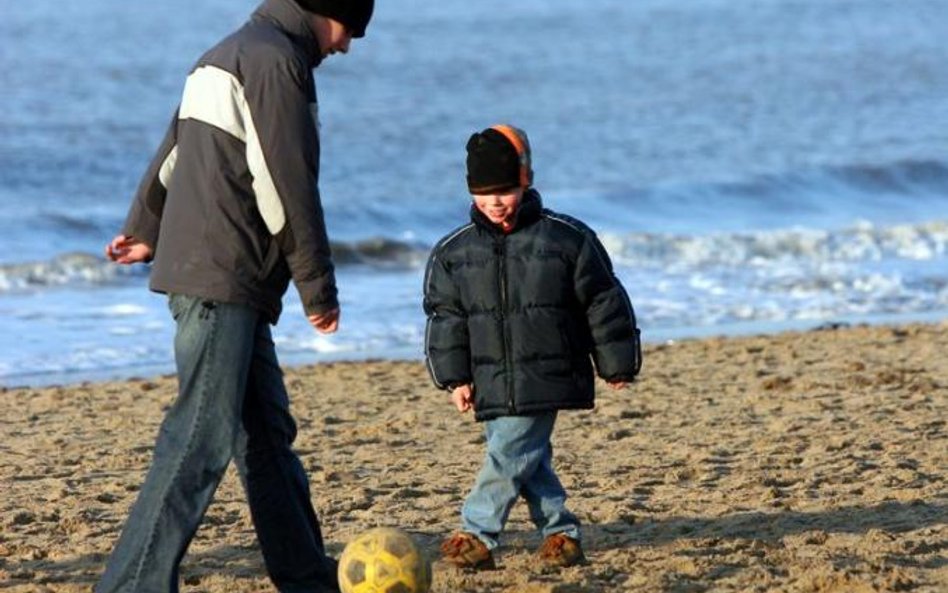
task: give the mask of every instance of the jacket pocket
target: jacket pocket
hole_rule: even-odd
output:
[[[257,280],[264,283],[268,282],[273,279],[278,272],[281,277],[287,274],[284,270],[285,266],[282,253],[276,240],[272,236],[266,235],[261,235],[261,262],[257,276]]]

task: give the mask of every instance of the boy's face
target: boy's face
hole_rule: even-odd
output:
[[[504,226],[511,223],[524,193],[524,188],[520,187],[516,187],[496,193],[488,194],[473,194],[472,197],[477,209],[493,223],[499,225]]]

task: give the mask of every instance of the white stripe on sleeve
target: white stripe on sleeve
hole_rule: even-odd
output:
[[[178,152],[178,146],[175,145],[165,159],[159,170],[159,180],[162,186],[167,190],[172,175],[176,164]]]

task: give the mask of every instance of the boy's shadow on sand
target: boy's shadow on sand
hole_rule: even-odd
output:
[[[716,518],[688,517],[601,524],[585,525],[584,529],[590,550],[603,550],[636,546],[662,545],[680,539],[708,538],[715,539],[742,539],[775,542],[785,537],[815,531],[856,534],[876,530],[897,534],[921,528],[948,523],[948,506],[941,501],[927,502],[918,500],[908,503],[892,501],[870,506],[858,505],[817,512],[778,511],[766,512],[755,511],[730,514]]]
[[[779,511],[771,513],[757,511],[731,514],[715,518],[672,518],[631,523],[619,522],[584,526],[585,548],[591,552],[663,545],[680,539],[755,540],[767,543],[776,542],[786,536],[818,531],[829,533],[866,533],[873,529],[894,534],[948,523],[948,506],[942,502],[915,501],[910,503],[886,502],[873,506],[853,506],[818,512]],[[104,554],[91,554],[60,562],[43,560],[22,561],[16,564],[0,559],[0,568],[13,577],[0,581],[0,589],[19,585],[68,583],[73,584],[94,584],[105,562]],[[183,578],[199,578],[203,574],[227,574],[246,578],[263,577],[264,571],[259,552],[253,545],[239,546],[220,546],[200,553],[188,554],[184,563]],[[406,526],[429,552],[434,552],[444,533],[414,531]],[[514,532],[506,539],[509,544],[535,546],[540,542],[536,533]],[[938,552],[948,547],[948,542],[933,545],[928,552]],[[947,559],[934,560],[935,566],[923,566],[927,568],[938,568],[948,565]],[[332,544],[329,548],[330,553],[338,556],[342,544]]]
[[[863,534],[876,530],[897,538],[898,534],[918,529],[948,524],[948,504],[940,499],[934,502],[914,501],[909,503],[890,501],[870,506],[858,505],[817,512],[802,512],[787,510],[770,512],[754,511],[733,513],[716,518],[694,517],[676,517],[653,520],[646,518],[631,523],[623,521],[600,524],[587,524],[583,526],[584,548],[589,552],[659,546],[680,540],[694,540],[694,555],[708,554],[707,549],[728,541],[749,544],[757,542],[767,546],[780,542],[784,537],[805,534],[815,543],[821,543],[821,535],[837,533]],[[914,553],[937,553],[948,549],[948,541],[922,545],[918,550],[906,549],[904,563],[930,569],[948,566],[948,558],[939,557],[926,563],[919,563],[911,559]],[[540,544],[540,536],[535,532],[513,532],[507,543],[532,550]],[[898,558],[889,558],[892,562],[899,563]]]

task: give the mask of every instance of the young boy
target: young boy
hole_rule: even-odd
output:
[[[552,467],[551,436],[558,410],[594,407],[594,370],[616,390],[634,379],[641,367],[641,350],[634,312],[626,292],[613,273],[611,262],[594,232],[578,220],[543,208],[539,193],[533,189],[530,146],[524,131],[501,124],[472,135],[467,144],[467,183],[473,198],[470,223],[445,236],[432,250],[424,281],[424,308],[428,318],[425,346],[428,369],[436,386],[451,391],[451,399],[460,413],[473,409],[476,421],[484,421],[487,443],[486,460],[462,509],[462,530],[449,537],[440,547],[445,561],[460,567],[477,569],[494,567],[493,550],[518,495],[527,501],[531,518],[545,539],[537,554],[545,565],[570,566],[583,560],[578,519],[565,508],[566,494]]]

